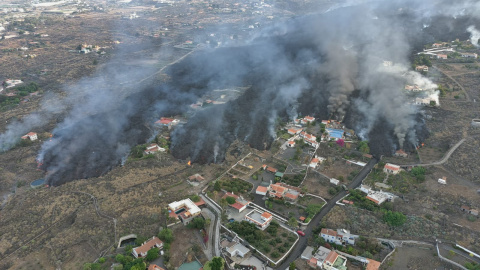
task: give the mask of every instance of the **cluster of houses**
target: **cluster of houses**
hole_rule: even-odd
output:
[[[307,246],[300,258],[307,260],[307,264],[314,269],[337,270],[346,270],[347,258],[337,251],[329,249],[321,245],[316,251],[312,248],[314,247]],[[355,245],[355,241],[359,236],[350,233],[348,230],[342,229],[335,230],[323,228],[318,236],[322,238],[328,243],[333,243],[339,245]],[[372,259],[362,258],[364,257],[357,257],[366,267],[362,269],[373,270],[379,270],[381,263]]]
[[[301,196],[303,196],[302,192],[300,188],[288,185],[284,183],[278,182],[280,183],[271,184],[267,187],[261,186],[257,187],[256,192],[256,194],[267,196],[278,199],[284,199],[288,201],[295,201]]]
[[[298,118],[294,120],[294,124],[301,125],[306,125],[315,121],[315,118],[311,116],[306,116],[303,118]]]
[[[288,134],[293,135],[297,135],[304,140],[305,143],[315,148],[317,148],[319,145],[317,141],[317,137],[302,130],[304,129],[300,127],[293,127],[287,129]],[[287,142],[287,146],[291,147],[295,147],[295,141],[296,137],[295,137],[291,139],[291,140]]]

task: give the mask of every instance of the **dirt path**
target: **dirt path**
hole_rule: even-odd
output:
[[[464,88],[458,81],[448,74],[442,70],[434,66],[433,68],[434,68],[447,77],[457,84],[461,89],[464,93],[467,100],[467,101],[471,101],[470,97],[467,92]]]
[[[418,164],[404,165],[400,165],[403,166],[430,166],[441,165],[448,161],[448,160],[453,153],[459,146],[465,142],[466,138],[464,138],[459,141],[459,142],[449,149],[449,150],[442,159],[436,162],[423,164]]]

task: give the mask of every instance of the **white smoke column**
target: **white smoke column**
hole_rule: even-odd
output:
[[[219,148],[218,141],[217,141],[214,146],[214,163],[216,163],[217,158],[219,150]]]
[[[479,46],[478,42],[480,38],[480,31],[477,30],[474,25],[472,25],[468,27],[467,30],[470,34],[470,38],[472,45],[473,45],[478,48]]]

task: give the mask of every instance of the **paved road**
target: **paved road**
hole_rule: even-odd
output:
[[[467,261],[464,262],[475,262],[478,264],[480,264],[480,259],[476,257],[472,257],[466,252],[460,249],[456,249],[451,246],[451,244],[439,243],[438,245],[440,249],[441,249],[454,252],[458,255],[462,257]]]
[[[306,235],[303,237],[301,237],[296,246],[284,262],[275,269],[283,270],[288,268],[291,262],[298,258],[306,247],[308,239],[312,235],[313,231],[319,224],[322,218],[335,206],[337,201],[347,195],[347,191],[343,190],[336,195],[330,200],[312,220],[309,225],[304,231]],[[347,187],[349,189],[353,189],[359,186],[378,161],[377,159],[373,158],[370,161],[360,172]]]
[[[466,138],[461,139],[459,142],[449,149],[449,150],[442,159],[436,162],[423,164],[402,165],[399,166],[430,166],[441,165],[446,162],[447,162],[450,157],[453,153],[459,146],[465,142]]]
[[[222,210],[220,209],[202,194],[200,194],[200,195],[205,202],[214,210],[215,218],[214,220],[211,220],[211,224],[213,224],[213,233],[209,236],[211,236],[211,240],[212,248],[211,253],[212,251],[212,256],[220,256],[220,249],[219,245],[220,237],[220,228],[221,212]]]

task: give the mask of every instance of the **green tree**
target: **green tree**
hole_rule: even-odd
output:
[[[295,217],[291,217],[288,221],[288,225],[291,227],[296,227],[298,225],[297,221]]]
[[[168,244],[172,243],[174,239],[173,231],[171,229],[167,228],[164,228],[158,235],[158,237],[163,241]]]
[[[225,261],[224,260],[222,257],[214,257],[204,265],[204,270],[223,270],[224,268]]]
[[[105,263],[106,259],[104,257],[100,257],[98,261],[101,265],[102,264]]]
[[[321,209],[323,205],[324,204],[309,204],[305,210],[309,216],[310,217],[312,217],[316,215]]]
[[[154,248],[150,249],[147,253],[147,254],[145,258],[146,261],[150,262],[158,258],[159,256],[159,248]]]
[[[423,182],[425,179],[426,169],[423,167],[420,166],[412,168],[411,172],[410,172],[418,181]]]
[[[370,151],[370,147],[369,149],[368,142],[366,141],[362,141],[359,143],[358,150],[363,153],[369,153]]]
[[[195,217],[187,226],[188,228],[195,229],[203,229],[205,226],[205,220],[201,217]]]
[[[115,257],[115,259],[118,263],[125,264],[126,260],[125,261],[125,256],[121,254],[117,254]]]
[[[235,203],[236,201],[237,200],[233,197],[230,196],[226,197],[226,200],[229,205],[230,203],[230,205]]]
[[[200,200],[200,196],[199,196],[195,194],[196,195],[193,195],[189,198],[194,202],[199,202]]]
[[[216,181],[214,185],[214,190],[216,191],[220,191],[221,189],[221,185],[219,181]]]
[[[432,100],[430,102],[430,106],[434,107],[435,105],[436,107],[436,101]]]
[[[228,204],[227,200],[224,198],[223,197],[220,201],[220,205],[224,210]]]
[[[389,211],[388,211],[384,214],[383,219],[389,226],[396,227],[403,225],[406,221],[406,219],[407,219],[405,215],[399,212]]]
[[[291,262],[289,266],[289,270],[295,270],[296,268],[295,262]]]

